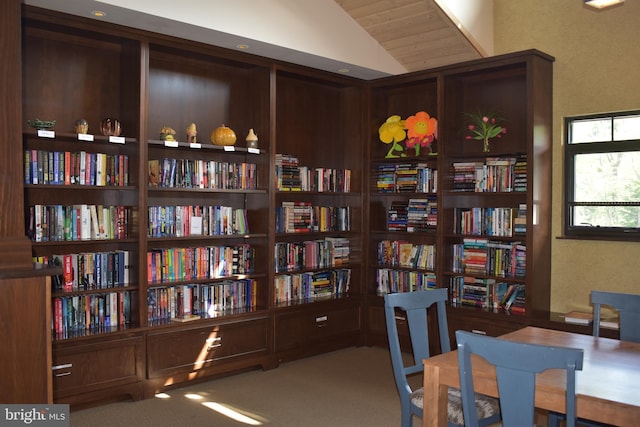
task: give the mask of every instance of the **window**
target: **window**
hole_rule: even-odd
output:
[[[565,205],[564,232],[566,237],[582,237],[598,239],[627,240],[640,239],[640,111],[622,112],[565,118]]]

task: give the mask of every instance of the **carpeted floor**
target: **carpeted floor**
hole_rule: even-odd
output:
[[[226,427],[261,425],[279,427],[340,427],[375,426],[388,427],[400,425],[400,404],[393,377],[388,350],[374,347],[354,347],[283,364],[278,368],[267,371],[258,370],[193,385],[168,392],[165,398],[158,397],[136,402],[121,402],[73,412],[71,416],[71,427],[197,427],[201,426]],[[225,414],[225,410],[241,418],[237,421]]]

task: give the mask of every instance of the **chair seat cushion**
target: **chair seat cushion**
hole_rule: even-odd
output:
[[[459,389],[453,388],[448,388],[448,421],[453,424],[464,425],[461,393]],[[500,414],[499,400],[488,396],[476,393],[476,408],[479,420]],[[411,403],[419,408],[423,408],[423,403],[424,397],[423,388],[419,388],[412,392],[411,397]]]

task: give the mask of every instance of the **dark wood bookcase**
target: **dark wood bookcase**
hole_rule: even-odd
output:
[[[53,336],[53,400],[78,406],[125,397],[138,399],[186,382],[258,367],[266,370],[286,361],[353,345],[387,345],[382,302],[376,277],[381,268],[402,276],[428,278],[437,287],[449,287],[450,278],[460,274],[453,269],[453,248],[467,236],[454,231],[454,212],[460,208],[526,207],[526,233],[503,241],[519,241],[527,248],[527,274],[513,281],[526,287],[526,313],[518,315],[466,306],[449,306],[451,329],[476,330],[493,335],[533,322],[535,312],[548,310],[550,261],[551,93],[551,57],[533,50],[369,82],[167,36],[24,6],[22,14],[22,151],[31,152],[78,152],[128,158],[128,180],[122,186],[29,182],[32,165],[25,156],[24,196],[25,232],[33,237],[31,206],[123,206],[127,208],[126,236],[110,239],[32,239],[33,257],[126,252],[129,258],[128,282],[100,288],[81,286],[67,291],[52,287],[52,317],[56,320],[55,300],[89,300],[106,294],[127,295],[128,315],[108,327],[84,328]],[[526,153],[526,192],[463,193],[452,190],[453,163]],[[253,269],[222,274],[152,276],[149,272],[162,253],[191,251],[197,248],[250,247]],[[158,207],[183,207],[230,207],[246,216],[248,231],[200,234],[198,227],[181,234],[155,234]],[[438,120],[438,139],[417,156],[385,159],[389,146],[380,142],[377,129],[393,113],[405,118],[423,110]],[[203,164],[252,165],[256,179],[251,187],[182,183],[172,186],[150,181],[149,171],[169,160],[185,170]],[[232,282],[251,283],[251,299],[211,309],[200,299],[195,320],[171,319],[173,292],[204,289],[213,292]],[[349,171],[350,188],[329,190],[312,187],[288,191],[277,186],[279,155],[295,156],[299,164],[312,170]],[[276,228],[283,203],[348,211],[348,227],[290,231]],[[507,118],[508,133],[485,155],[481,144],[464,140],[464,111],[488,107],[500,109]],[[349,243],[348,256],[338,262],[281,268],[280,247],[302,247],[334,239]],[[348,271],[349,289],[283,300],[275,283],[287,275],[343,277],[335,274]],[[407,166],[426,168],[438,175],[430,189],[390,192],[379,191],[377,183],[381,169]],[[391,207],[416,199],[427,199],[434,214],[431,225],[413,232],[390,230],[386,221]],[[378,247],[383,240],[435,248],[434,264],[427,266],[390,265],[378,258]],[[236,144],[228,148],[212,144],[210,134],[222,124],[236,131]],[[122,123],[122,139],[115,141],[100,134],[100,121],[110,116]],[[57,120],[54,138],[44,137],[25,123],[33,118]],[[93,141],[78,139],[73,122],[86,118]],[[248,149],[244,139],[251,128],[259,136],[258,150]],[[159,134],[165,125],[176,130],[175,141],[164,141]],[[198,130],[196,144],[188,143],[186,129],[193,122]]]
[[[348,261],[335,266],[330,262],[318,267],[314,265],[282,272],[277,275],[308,275],[345,269],[350,271],[349,291],[331,293],[325,296],[281,301],[274,296],[275,316],[275,355],[280,362],[361,342],[361,292],[363,255],[362,250],[363,215],[362,201],[363,157],[361,141],[363,132],[364,84],[356,80],[310,70],[304,71],[281,64],[275,71],[275,153],[296,156],[300,166],[308,167],[312,171],[318,168],[350,172],[350,187],[324,191],[310,185],[302,191],[286,191],[276,190],[272,202],[273,210],[287,202],[304,203],[314,207],[339,208],[349,209],[348,226],[328,227],[327,231],[311,229],[307,232],[276,232],[273,244],[300,243],[336,237],[348,240],[349,246]]]
[[[526,299],[521,310],[477,306],[472,302],[452,303],[461,297],[452,291],[448,313],[450,330],[462,329],[490,335],[499,335],[529,324],[549,308],[550,284],[551,107],[552,89],[552,58],[545,54],[532,50],[475,61],[428,71],[377,80],[371,84],[370,166],[369,217],[369,263],[366,287],[369,297],[368,342],[384,344],[386,337],[381,296],[377,296],[377,243],[384,239],[435,243],[437,287],[450,287],[454,278],[520,285],[524,288]],[[412,233],[385,230],[386,217],[392,202],[416,196],[399,192],[379,192],[376,176],[380,164],[400,164],[410,162],[410,157],[382,159],[389,147],[378,140],[378,128],[390,115],[398,114],[404,119],[418,111],[425,111],[438,119],[437,156],[424,160],[438,170],[437,211],[437,226],[433,233]],[[525,183],[518,191],[497,190],[475,191],[473,184],[469,191],[460,191],[454,168],[456,163],[473,162],[485,165],[493,159],[519,159],[526,158]],[[465,239],[478,239],[501,243],[506,247],[517,244],[526,249],[526,271],[515,277],[488,269],[482,273],[466,271],[464,265],[469,259],[461,259],[454,249],[461,246]],[[456,226],[456,213],[474,208],[489,212],[498,208],[509,209],[527,219],[525,228],[507,236],[495,236],[485,230],[464,235]],[[469,121],[465,113],[498,111],[505,119],[506,134],[492,140],[489,152],[483,152],[482,141],[466,139]]]
[[[408,291],[427,288],[427,282],[433,281],[434,287],[438,279],[437,264],[411,267],[403,259],[405,250],[400,246],[436,247],[436,261],[438,254],[438,226],[417,227],[412,232],[403,219],[399,225],[392,225],[389,217],[399,205],[401,209],[408,209],[411,200],[428,200],[429,205],[439,211],[439,192],[439,140],[432,142],[430,147],[421,147],[417,156],[414,148],[405,148],[405,141],[400,142],[404,151],[393,150],[391,158],[387,157],[391,145],[380,141],[379,128],[391,116],[398,115],[403,121],[421,111],[439,119],[438,73],[419,73],[405,76],[384,78],[373,82],[370,88],[370,121],[368,139],[369,162],[368,215],[367,255],[368,261],[366,288],[368,303],[368,316],[367,341],[372,344],[387,345],[387,337],[382,298],[383,293]],[[437,177],[429,188],[422,188],[417,184],[404,185],[400,176],[408,170],[413,178],[419,167]],[[385,289],[380,289],[382,280],[379,275],[384,275],[389,282]],[[391,189],[379,187],[385,181],[393,182]]]
[[[447,118],[442,126],[442,167],[440,269],[442,286],[448,286],[452,277],[461,275],[453,269],[453,247],[465,238],[480,238],[513,246],[517,244],[526,248],[526,266],[523,272],[512,275],[487,271],[483,274],[469,276],[524,287],[525,300],[521,310],[483,309],[464,306],[452,307],[450,314],[450,330],[462,329],[493,335],[509,332],[529,323],[542,312],[548,311],[550,302],[551,224],[551,182],[552,72],[553,58],[537,50],[489,58],[485,61],[477,61],[448,69],[443,75],[442,115]],[[492,158],[526,159],[526,182],[520,191],[504,191],[466,192],[454,191],[452,165],[456,162],[474,161],[486,164]],[[522,211],[526,224],[523,232],[516,232],[511,222],[512,235],[508,237],[488,235],[486,231],[476,235],[467,235],[454,230],[454,209],[480,208],[485,210],[493,208],[511,208],[514,212],[513,219],[520,207],[525,207]],[[482,141],[465,139],[468,120],[464,113],[479,111],[497,111],[503,118],[507,133],[500,138],[492,138],[489,153],[482,152]]]

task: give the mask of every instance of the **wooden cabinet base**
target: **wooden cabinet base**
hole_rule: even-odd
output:
[[[145,397],[151,397],[160,391],[192,381],[207,379],[217,376],[257,368],[268,369],[275,367],[269,345],[269,331],[270,317],[261,317],[253,319],[229,322],[213,322],[205,327],[201,324],[178,328],[167,328],[147,333],[147,380],[145,390]]]
[[[328,300],[302,306],[286,308],[276,313],[275,327],[276,355],[278,362],[288,361],[351,346],[362,345],[361,324],[361,308],[359,303],[347,300],[341,301],[334,301]]]

